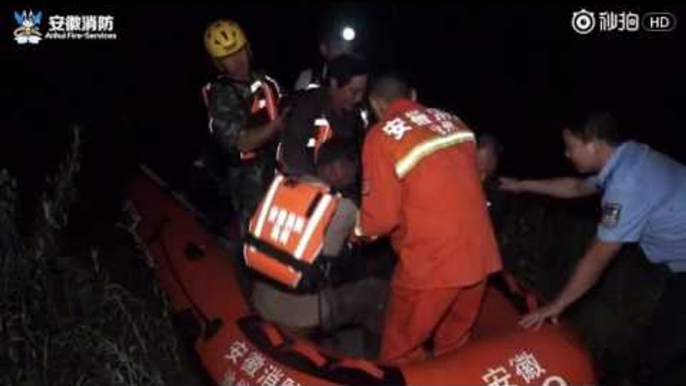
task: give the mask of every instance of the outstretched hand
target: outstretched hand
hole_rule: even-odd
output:
[[[553,302],[530,313],[521,318],[519,322],[520,326],[527,329],[532,328],[535,330],[539,330],[542,325],[549,319],[556,326],[559,322],[559,316],[564,309],[555,302]]]
[[[518,193],[523,191],[522,180],[512,178],[504,177],[500,177],[499,180],[499,188],[502,190],[511,192]]]

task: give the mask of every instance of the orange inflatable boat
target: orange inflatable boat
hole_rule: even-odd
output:
[[[134,179],[128,192],[127,211],[134,221],[133,228],[152,260],[158,280],[170,298],[176,318],[185,326],[184,333],[190,339],[203,367],[217,385],[295,386],[300,385],[481,385],[499,386],[526,385],[560,386],[596,384],[590,355],[568,325],[546,326],[539,331],[529,331],[518,328],[517,321],[523,312],[536,306],[535,297],[522,290],[513,279],[502,280],[509,285],[490,285],[471,340],[456,351],[424,362],[395,367],[386,367],[358,358],[345,357],[322,349],[313,342],[286,332],[251,313],[235,280],[231,257],[204,225],[199,212],[146,167],[142,167]]]

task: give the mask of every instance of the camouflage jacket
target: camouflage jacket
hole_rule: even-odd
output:
[[[266,84],[272,90],[276,104],[281,98],[277,83],[268,76],[253,74],[250,81],[244,82],[231,79],[225,76],[220,76],[210,84],[207,101],[210,120],[209,127],[214,144],[214,151],[223,158],[229,158],[234,163],[238,162],[240,152],[237,147],[239,135],[243,130],[247,130],[267,124],[271,119],[264,109],[253,113],[253,107],[259,88],[255,89],[255,85],[262,83]],[[268,153],[273,153],[270,148],[275,147],[274,143],[268,143],[256,152],[262,157]]]

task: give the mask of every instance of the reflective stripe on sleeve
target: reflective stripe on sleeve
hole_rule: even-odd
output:
[[[417,145],[401,159],[396,164],[395,168],[398,178],[402,179],[424,158],[437,151],[453,145],[470,141],[475,141],[475,135],[470,131],[460,131],[444,136],[433,138],[425,141]]]

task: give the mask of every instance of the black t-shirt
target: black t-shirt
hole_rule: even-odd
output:
[[[283,153],[283,162],[287,173],[292,175],[317,174],[314,162],[314,150],[308,144],[315,133],[315,120],[324,118],[328,121],[333,133],[333,138],[339,138],[353,141],[359,149],[364,137],[364,124],[359,110],[349,111],[340,111],[333,109],[326,88],[319,88],[306,91],[296,96],[291,105],[293,109],[286,120],[281,133],[281,137]]]

